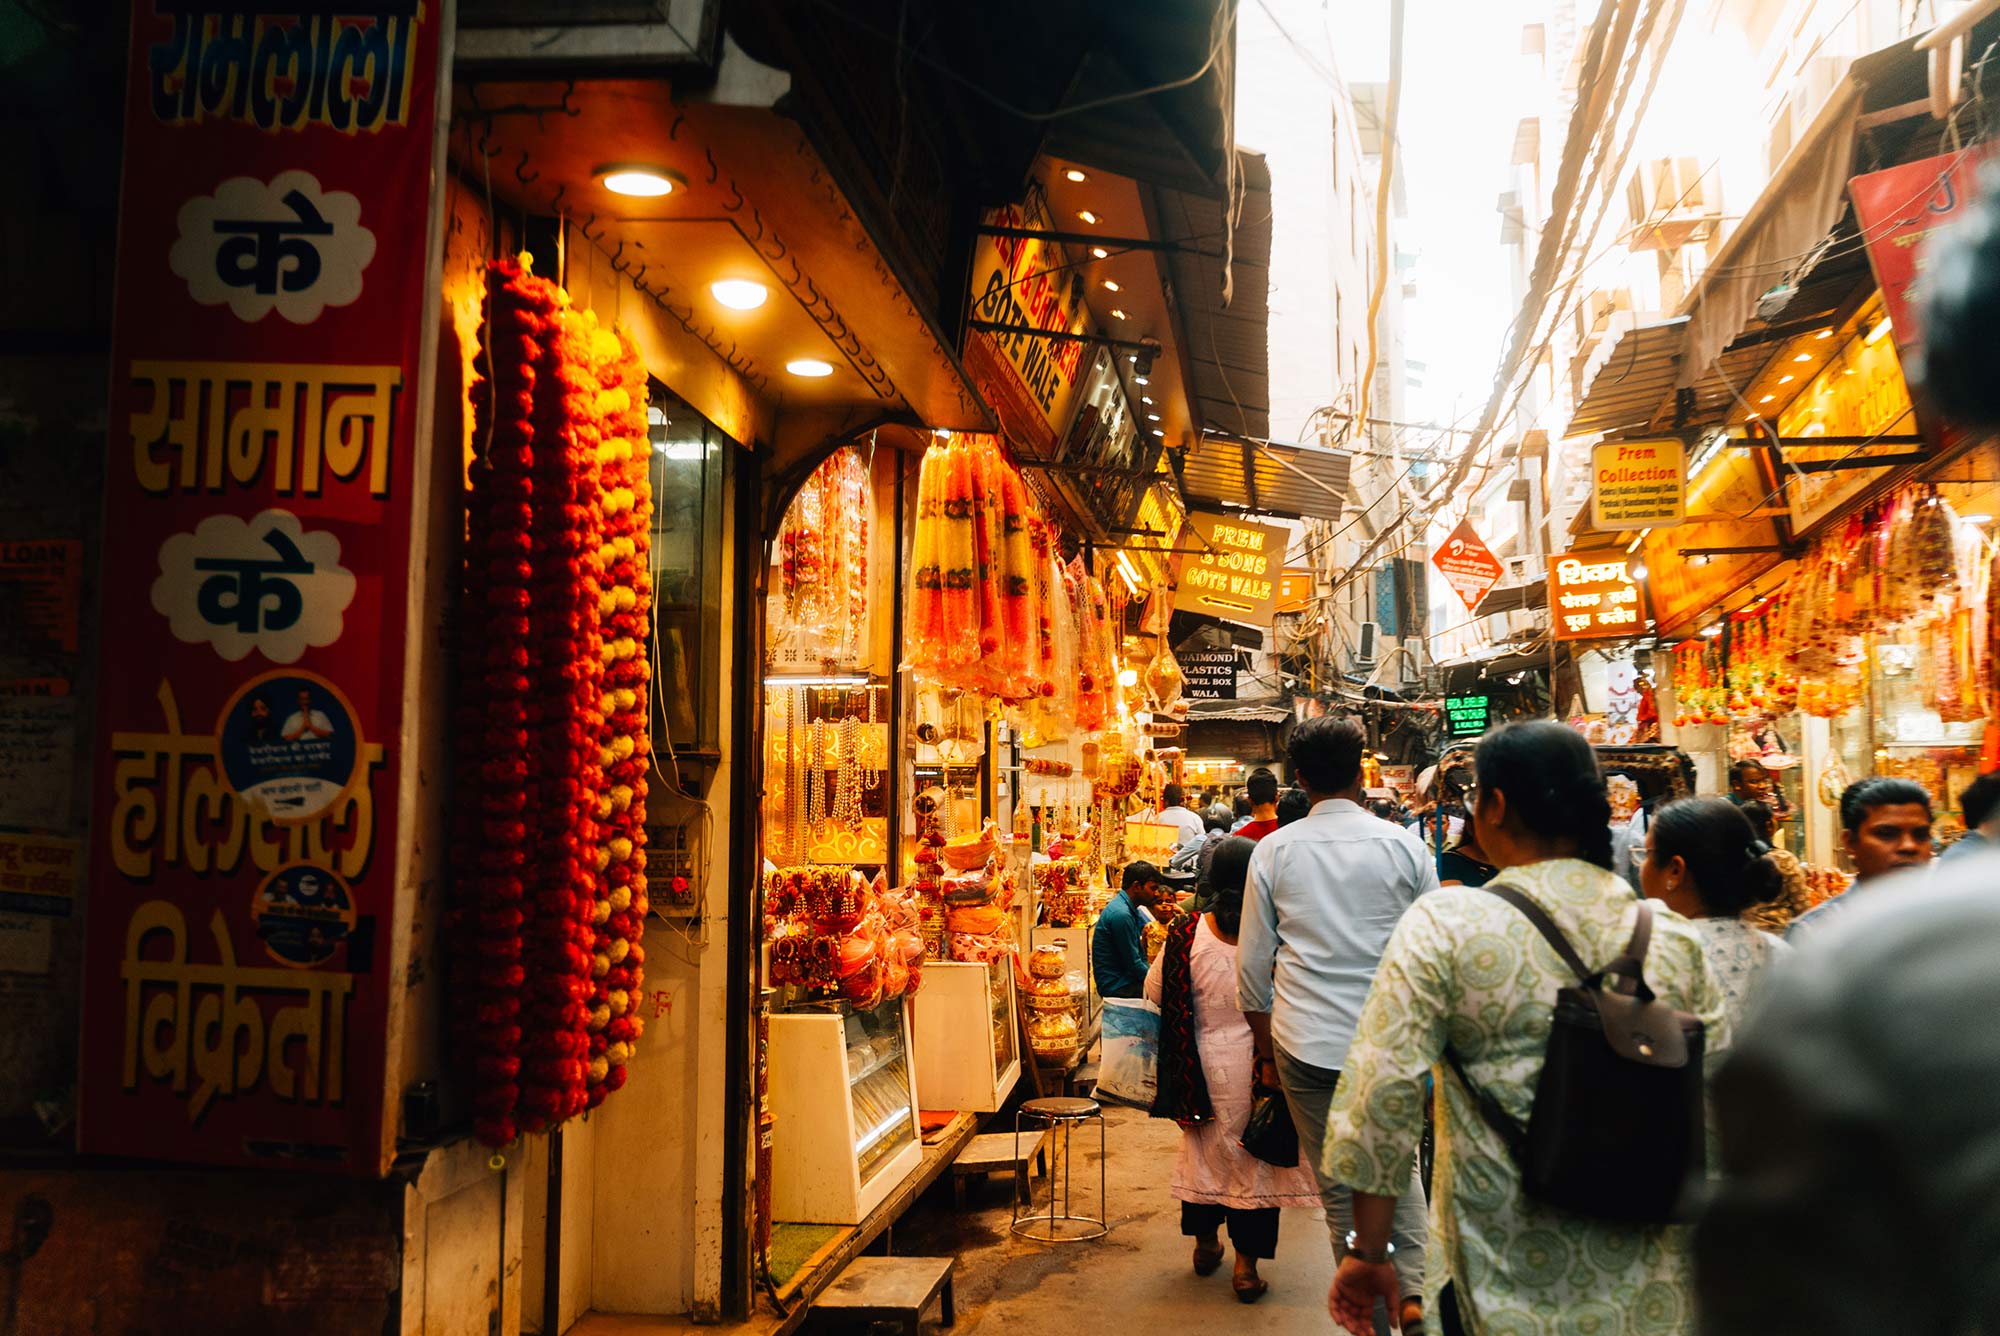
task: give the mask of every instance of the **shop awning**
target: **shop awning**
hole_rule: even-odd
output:
[[[1596,372],[1570,421],[1566,435],[1577,436],[1645,427],[1652,422],[1664,401],[1670,401],[1678,377],[1678,363],[1689,323],[1685,316],[1659,323],[1634,326],[1623,331]]]
[[[1306,445],[1231,438],[1209,435],[1190,448],[1178,463],[1181,486],[1191,508],[1213,510],[1226,507],[1295,518],[1338,519],[1350,494],[1351,456],[1345,452]]]
[[[1277,703],[1277,698],[1270,698],[1269,702],[1247,701],[1191,701],[1188,723],[1226,721],[1264,723],[1283,723],[1293,718],[1293,711],[1287,706]]]
[[[1492,589],[1481,601],[1475,614],[1482,617],[1516,611],[1545,608],[1547,604],[1547,580],[1537,580],[1527,584]]]
[[[1181,190],[1157,189],[1153,195],[1163,237],[1200,239],[1169,253],[1169,265],[1182,326],[1181,350],[1186,365],[1188,398],[1198,431],[1219,431],[1238,437],[1262,438],[1269,434],[1268,301],[1272,225],[1271,174],[1262,155],[1238,152],[1240,200],[1232,207],[1228,201]],[[1226,258],[1223,249],[1232,213],[1236,222]]]

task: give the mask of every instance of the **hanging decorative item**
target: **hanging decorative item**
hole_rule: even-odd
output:
[[[828,669],[859,666],[867,655],[870,576],[869,523],[871,512],[870,451],[848,446],[834,452],[820,464],[788,506],[778,537],[778,612],[773,629],[774,654],[796,666],[815,665]]]
[[[650,526],[650,500],[644,494],[644,378],[630,344],[569,308],[561,290],[532,274],[525,257],[489,269],[487,337],[475,388],[475,456],[469,468],[457,683],[459,811],[453,904],[454,984],[467,1005],[455,1009],[454,1041],[474,1087],[475,1133],[492,1146],[557,1125],[617,1089],[641,1022],[631,1002],[642,963],[646,615],[649,576],[642,534]]]

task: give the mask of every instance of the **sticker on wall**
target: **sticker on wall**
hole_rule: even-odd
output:
[[[256,677],[239,689],[222,710],[217,727],[217,752],[228,786],[248,804],[270,819],[285,824],[309,822],[330,811],[359,779],[361,746],[354,709],[335,685],[309,672],[275,672]]]
[[[355,929],[356,916],[351,893],[345,881],[328,869],[308,862],[281,866],[262,882],[251,907],[257,935],[271,957],[287,965],[304,968],[325,964],[343,945]]]
[[[171,270],[186,281],[192,298],[205,306],[227,304],[239,319],[255,323],[273,311],[300,326],[316,321],[327,306],[346,306],[361,296],[363,271],[376,254],[376,235],[360,225],[360,201],[353,193],[322,190],[318,179],[306,171],[282,171],[267,184],[250,177],[228,178],[212,194],[187,199],[178,212],[179,235],[170,252]]]
[[[338,640],[357,585],[354,574],[340,565],[340,540],[328,531],[306,531],[292,512],[271,508],[246,521],[230,515],[209,515],[192,532],[173,533],[159,548],[159,571],[151,590],[152,607],[168,619],[175,637],[188,644],[210,643],[225,660],[240,661],[254,649],[276,663],[295,663],[308,647],[326,647]]]

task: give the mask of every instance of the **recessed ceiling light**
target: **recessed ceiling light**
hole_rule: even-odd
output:
[[[1086,180],[1086,174],[1078,169],[1072,168],[1065,172],[1065,178],[1071,182],[1080,183]]]
[[[1097,216],[1092,212],[1088,210],[1082,210],[1076,215],[1080,220],[1087,224],[1094,225],[1098,222]]]
[[[1102,281],[1102,286],[1107,290],[1115,293],[1121,290],[1120,285],[1114,280],[1106,279]]]
[[[1778,383],[1780,386],[1794,382],[1795,377],[1789,374],[1780,377]]]
[[[1160,415],[1153,413],[1148,413],[1146,416],[1148,421],[1153,422],[1158,422],[1161,420]]]
[[[1136,354],[1128,354],[1128,362],[1136,364],[1138,360],[1138,355]]]
[[[1090,252],[1093,257],[1097,259],[1103,259],[1108,258],[1109,253],[1107,249],[1102,247],[1092,247]]]
[[[1816,335],[1816,339],[1824,340],[1830,338],[1834,332],[1831,327],[1820,330]]]
[[[665,196],[673,192],[677,185],[676,174],[656,165],[640,163],[620,163],[600,167],[595,174],[605,189],[619,195],[648,198]]]
[[[1142,396],[1142,402],[1146,405],[1151,406],[1154,402],[1150,396]]]
[[[768,288],[764,284],[744,279],[726,279],[711,283],[710,291],[717,302],[730,309],[740,311],[754,310],[762,306],[768,298]]]
[[[1792,360],[1796,363],[1808,363],[1814,359],[1810,353],[1799,353]]]
[[[1153,436],[1163,438],[1165,433],[1161,428],[1154,428],[1151,433]]]
[[[1885,316],[1865,335],[1865,343],[1872,344],[1878,341],[1893,327],[1889,317]]]
[[[1760,398],[1759,403],[1770,403],[1775,399],[1775,395],[1767,394]]]
[[[1149,384],[1149,378],[1145,376],[1134,376],[1135,383],[1143,387]]]
[[[1110,315],[1115,319],[1124,320],[1128,318],[1126,313],[1121,309],[1114,309],[1110,311]]]
[[[808,358],[794,359],[786,364],[787,371],[792,375],[805,378],[822,378],[832,375],[833,368],[831,364],[823,360]]]

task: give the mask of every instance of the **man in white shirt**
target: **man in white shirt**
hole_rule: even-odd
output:
[[[1302,722],[1293,731],[1288,749],[1294,774],[1312,802],[1310,814],[1262,837],[1250,861],[1238,948],[1238,1002],[1256,1037],[1258,1081],[1284,1090],[1299,1132],[1302,1155],[1320,1180],[1336,1259],[1344,1255],[1352,1218],[1349,1193],[1324,1175],[1320,1161],[1329,1106],[1379,960],[1401,915],[1418,896],[1439,886],[1435,863],[1414,833],[1373,816],[1361,804],[1365,731],[1353,720],[1321,717]],[[1392,1240],[1405,1296],[1422,1295],[1427,1228],[1421,1184],[1400,1198]]]
[[[1156,824],[1168,824],[1179,828],[1177,845],[1182,847],[1201,841],[1207,828],[1203,817],[1185,805],[1184,791],[1181,785],[1170,783],[1165,785],[1162,794],[1162,808]]]

